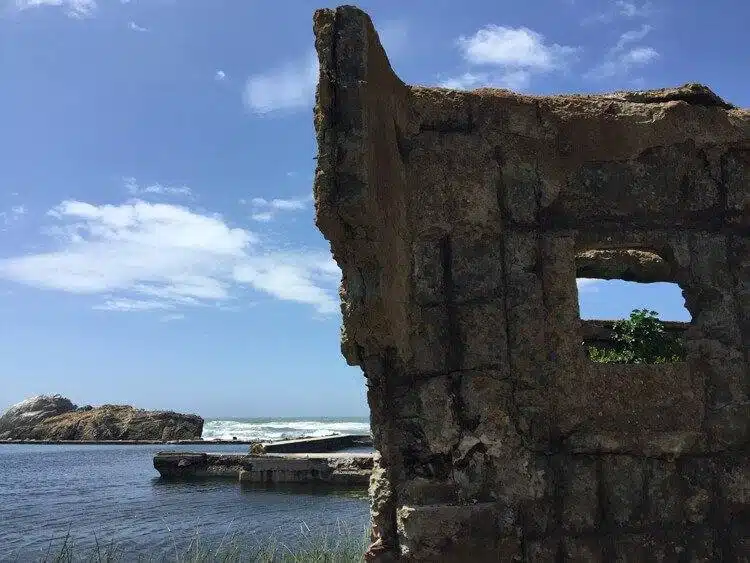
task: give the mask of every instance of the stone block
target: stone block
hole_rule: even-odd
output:
[[[492,299],[486,301],[474,303],[466,303],[456,307],[457,338],[461,348],[461,362],[457,369],[469,370],[486,369],[498,369],[507,373],[508,362],[507,347],[507,332],[504,305],[503,299]]]
[[[503,297],[503,261],[504,257],[502,240],[498,232],[486,231],[470,231],[466,232],[454,232],[451,238],[451,262],[452,300],[456,303],[461,303],[473,300]]]
[[[573,563],[603,563],[605,560],[600,542],[594,538],[565,537],[562,542],[563,550],[563,561]]]
[[[455,409],[451,378],[447,376],[439,376],[420,383],[418,387],[418,394],[420,402],[420,415],[419,420],[424,434],[427,440],[427,446],[432,454],[446,454],[457,446],[460,435],[460,428]]]
[[[602,480],[605,512],[604,517],[607,522],[615,526],[623,527],[627,526],[636,527],[641,526],[644,494],[644,462],[636,457],[624,455],[604,456],[601,461],[602,467]]]
[[[647,461],[646,476],[647,501],[648,511],[646,517],[649,525],[655,527],[664,527],[679,523],[683,520],[682,508],[683,504],[683,497],[680,477],[675,462],[657,458]]]
[[[448,312],[446,306],[435,306],[431,307],[414,307],[412,318],[412,333],[410,339],[410,350],[411,355],[410,370],[417,374],[427,374],[446,373],[448,369],[448,351],[451,345]]]
[[[513,230],[510,228],[504,232],[505,240],[505,267],[508,276],[513,276],[521,274],[538,273],[540,266],[539,241],[539,235],[535,232]]]
[[[504,208],[507,215],[512,224],[521,225],[536,225],[538,221],[539,207],[539,198],[542,191],[542,181],[534,164],[518,160],[504,156],[500,179]]]
[[[413,245],[412,281],[415,300],[421,305],[433,305],[444,304],[447,299],[445,288],[445,267],[444,260],[446,235],[441,233],[435,233],[431,236],[422,238]]]
[[[399,497],[402,502],[412,505],[451,504],[457,502],[458,498],[456,483],[452,481],[438,481],[421,477],[406,480],[399,489]]]
[[[750,460],[745,454],[734,463],[724,468],[719,476],[719,483],[721,496],[724,504],[730,515],[735,515],[746,513],[750,516]],[[747,535],[750,536],[750,528]]]
[[[548,373],[546,366],[547,349],[546,344],[546,311],[544,305],[542,282],[540,278],[534,274],[517,274],[508,280],[506,292],[508,335],[508,344],[510,351],[510,365],[512,378],[523,386],[542,387],[546,385]]]
[[[728,526],[728,539],[727,560],[745,563],[750,562],[750,514],[746,511],[741,514],[733,515],[731,521]]]
[[[524,553],[524,561],[530,563],[557,563],[559,560],[558,556],[560,548],[560,540],[553,538],[548,538],[539,540],[530,540],[525,542]]]
[[[679,470],[683,494],[682,516],[684,521],[691,524],[704,524],[709,517],[715,500],[714,492],[718,486],[717,479],[719,472],[718,464],[714,459],[706,457],[686,458],[680,465]]]
[[[468,561],[468,560],[521,561],[521,542],[513,527],[513,513],[508,514],[495,503],[480,503],[471,505],[401,506],[397,512],[397,520],[402,557],[413,560]]]
[[[595,458],[587,456],[575,456],[567,460],[563,469],[562,510],[562,528],[567,531],[579,533],[595,529],[599,524],[601,517],[599,513],[599,485]]]
[[[722,162],[726,193],[726,202],[729,222],[743,228],[750,228],[750,150],[738,148],[726,154]]]
[[[727,244],[727,237],[722,234],[715,234],[704,231],[693,233],[690,239],[690,248],[693,259],[690,265],[690,285],[700,288],[728,288],[732,282],[728,267]]]
[[[411,230],[421,233],[431,229],[447,225],[467,227],[498,227],[501,223],[501,212],[498,201],[497,190],[499,167],[492,157],[491,147],[482,139],[461,133],[425,131],[411,139],[411,146],[406,167],[407,184],[413,187],[409,194],[409,216],[412,221]]]
[[[554,508],[555,501],[554,496],[551,494],[539,498],[521,503],[519,511],[521,516],[521,524],[524,535],[535,538],[544,537],[553,532],[556,527]]]

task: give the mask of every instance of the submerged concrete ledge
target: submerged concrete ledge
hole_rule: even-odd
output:
[[[267,454],[263,455],[181,452],[160,452],[155,455],[153,461],[154,467],[164,479],[231,478],[243,483],[260,483],[264,484],[287,483],[322,483],[347,486],[358,485],[367,486],[373,466],[373,455],[368,453],[341,453]]]

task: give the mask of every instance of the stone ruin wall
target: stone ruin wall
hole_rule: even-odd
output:
[[[349,364],[361,366],[366,377],[373,432],[379,454],[371,484],[373,535],[369,560],[548,561],[750,561],[750,399],[750,112],[732,107],[703,86],[594,96],[530,97],[492,88],[465,92],[405,85],[393,72],[368,16],[354,7],[316,11],[314,25],[320,69],[315,118],[319,150],[315,184],[316,221],[342,270],[342,351]],[[588,250],[621,257],[644,251],[661,263],[659,276],[680,284],[693,321],[684,332],[688,361],[662,365],[610,365],[590,362],[582,348],[576,277]]]

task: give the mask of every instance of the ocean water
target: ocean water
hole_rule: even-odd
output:
[[[246,441],[260,440],[261,441],[298,438],[303,437],[321,437],[346,434],[369,434],[370,426],[367,418],[318,418],[314,419],[284,418],[268,419],[256,418],[236,419],[209,419],[205,422],[202,436],[203,440],[231,440],[235,438]]]
[[[212,480],[192,482],[162,481],[151,463],[154,452],[170,450],[245,452],[248,446],[208,444],[193,446],[137,445],[0,445],[0,561],[38,561],[61,544],[66,536],[86,555],[97,542],[103,546],[117,545],[129,561],[140,557],[175,559],[174,553],[182,553],[198,536],[203,546],[217,545],[225,538],[241,538],[252,544],[268,543],[268,537],[292,545],[301,540],[300,531],[310,529],[307,534],[335,535],[342,529],[355,534],[362,534],[369,521],[368,501],[363,490],[337,491],[307,486],[283,487],[241,486],[233,480]],[[206,425],[212,437],[267,440],[296,435],[318,435],[366,431],[366,422],[359,420],[322,420],[211,421]]]

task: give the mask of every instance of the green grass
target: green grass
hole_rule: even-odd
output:
[[[173,534],[173,547],[165,552],[149,555],[134,555],[125,543],[101,542],[95,537],[93,546],[79,547],[70,533],[57,542],[50,543],[48,549],[35,560],[40,563],[118,563],[143,562],[206,563],[210,562],[235,563],[250,561],[266,563],[346,563],[362,561],[369,540],[369,527],[365,530],[353,529],[340,521],[336,526],[324,531],[313,531],[303,522],[297,534],[285,535],[286,541],[276,534],[265,538],[249,538],[237,533],[230,535],[228,531],[220,542],[209,542],[202,539],[198,530],[187,544],[179,545]],[[0,560],[13,561],[13,555],[8,559],[0,552]]]

